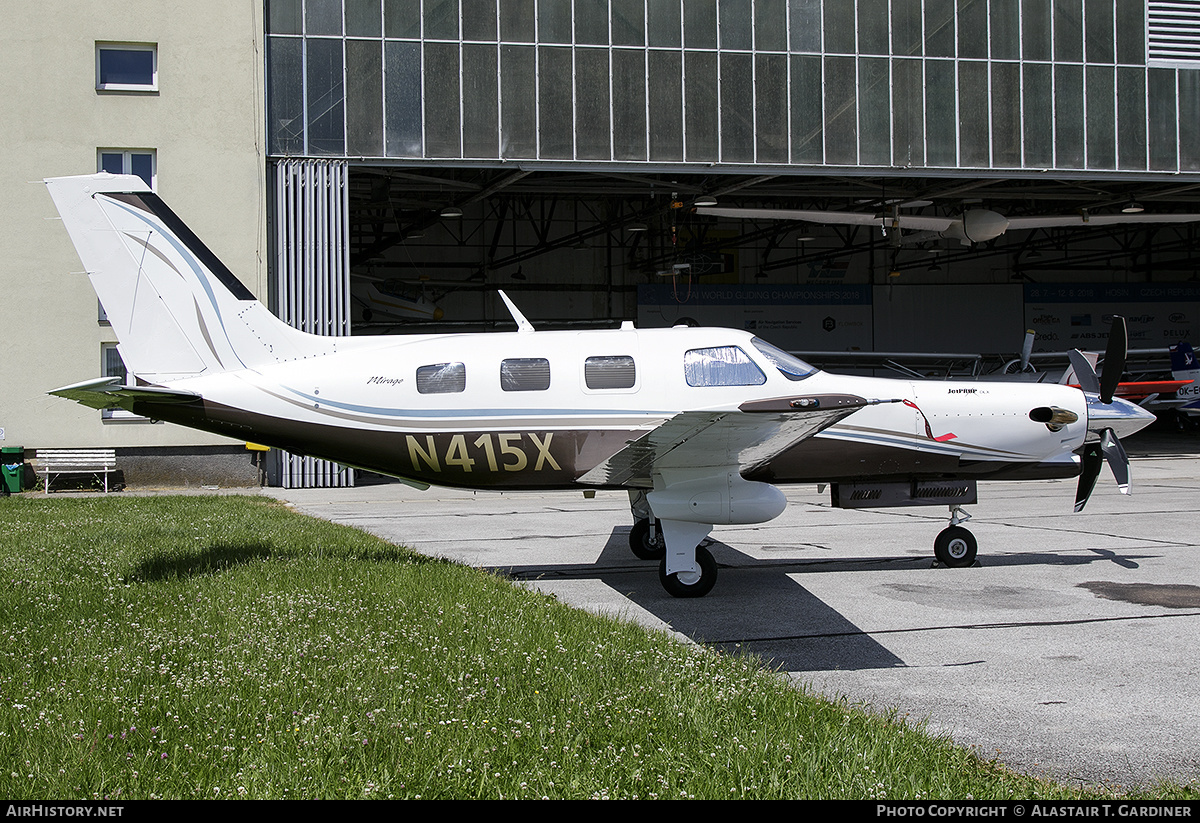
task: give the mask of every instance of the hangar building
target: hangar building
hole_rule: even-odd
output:
[[[291,0],[219,2],[171,11],[147,0],[111,0],[85,9],[57,1],[18,15],[0,57],[24,83],[4,130],[18,162],[4,173],[10,231],[0,261],[10,327],[2,426],[28,448],[113,444],[125,455],[201,467],[214,454],[241,468],[248,460],[244,445],[135,420],[115,420],[45,396],[45,390],[118,368],[110,338],[44,191],[24,181],[109,167],[147,168],[161,194],[276,313],[298,326],[324,335],[511,328],[496,291],[503,288],[542,327],[701,322],[752,328],[783,347],[802,352],[1016,353],[1025,329],[1037,330],[1039,350],[1102,347],[1108,313],[1129,315],[1132,347],[1157,350],[1190,336],[1200,308],[1195,222],[1110,222],[1101,218],[1200,213],[1200,1],[1180,0]],[[342,472],[283,457],[276,476],[285,484],[351,482]],[[779,220],[770,211],[858,214],[864,219]],[[120,82],[102,76],[105,49],[120,51]]]

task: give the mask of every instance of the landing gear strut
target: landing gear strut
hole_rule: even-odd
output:
[[[935,556],[938,562],[948,567],[969,567],[975,562],[977,554],[977,540],[971,532],[958,524],[970,519],[970,515],[957,506],[951,506],[950,526],[939,533],[934,544]]]

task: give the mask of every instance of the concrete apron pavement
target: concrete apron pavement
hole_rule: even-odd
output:
[[[434,488],[422,493],[397,483],[346,489],[265,490],[308,514],[357,527],[420,552],[502,572],[578,607],[620,617],[724,649],[756,654],[818,692],[905,716],[1018,770],[1091,785],[1130,786],[1168,778],[1183,783],[1200,781],[1200,651],[1200,575],[1195,568],[1200,531],[1195,517],[1200,458],[1134,458],[1134,495],[1119,495],[1106,468],[1084,513],[1072,514],[1075,481],[980,484],[980,504],[968,508],[979,545],[979,563],[963,570],[934,565],[931,544],[948,519],[945,507],[839,511],[813,486],[787,488],[789,508],[776,520],[753,527],[716,527],[710,547],[720,567],[716,588],[705,598],[679,601],[660,588],[656,563],[638,560],[628,548],[629,510],[625,493],[601,491],[591,500],[578,493],[477,493]]]

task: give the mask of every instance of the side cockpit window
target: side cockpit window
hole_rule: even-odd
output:
[[[466,387],[466,372],[464,363],[444,363],[419,367],[416,373],[416,381],[417,391],[422,394],[457,393],[464,392]]]
[[[588,389],[597,390],[627,389],[633,388],[636,382],[636,370],[633,358],[629,356],[594,356],[586,358],[584,367],[585,383]]]
[[[500,370],[501,388],[505,391],[538,391],[547,390],[550,385],[550,369],[548,360],[543,358],[515,358],[502,361]]]
[[[745,386],[760,385],[766,382],[766,377],[756,364],[739,348],[735,346],[718,347],[689,350],[684,354],[684,368],[687,385],[695,387],[722,386]]]
[[[788,379],[794,381],[800,381],[814,374],[817,369],[796,357],[759,338],[754,338],[752,341],[755,347]]]

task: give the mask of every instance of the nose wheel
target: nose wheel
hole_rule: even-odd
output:
[[[934,543],[935,556],[938,562],[949,567],[966,567],[971,565],[975,562],[977,554],[977,541],[973,534],[968,530],[960,526],[951,526],[940,532]]]
[[[970,519],[970,515],[957,506],[951,506],[950,526],[942,531],[935,540],[934,546],[935,556],[938,562],[947,567],[969,567],[975,562],[977,555],[977,540],[970,531],[959,524]]]

